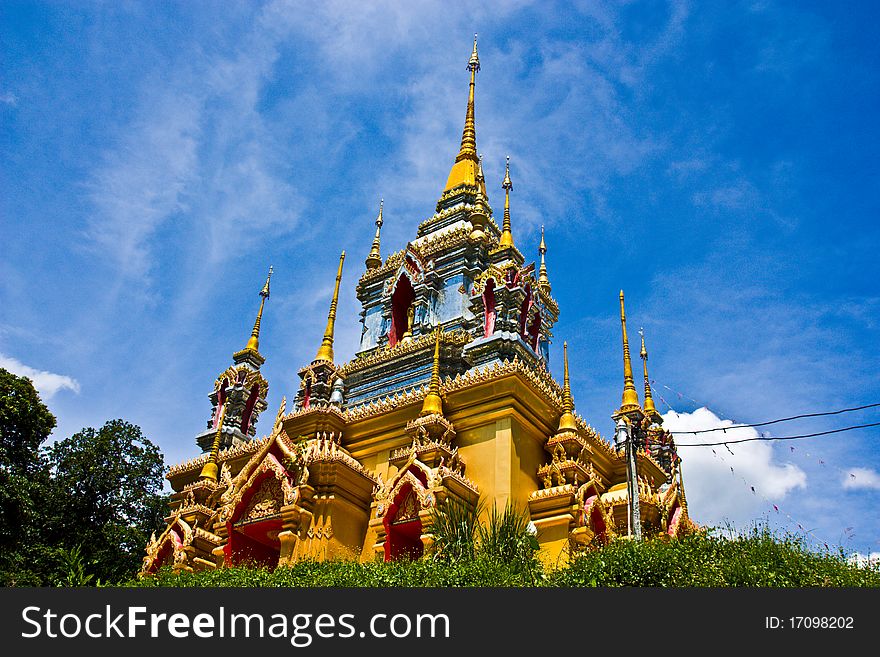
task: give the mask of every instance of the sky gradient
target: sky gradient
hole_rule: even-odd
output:
[[[275,267],[260,343],[270,387],[269,406],[256,428],[267,431],[283,394],[293,398],[299,368],[311,360],[320,342],[340,249],[347,252],[334,347],[339,363],[353,357],[360,331],[354,288],[370,246],[379,199],[384,198],[383,257],[401,248],[432,213],[458,149],[467,95],[467,60],[477,31],[481,64],[476,90],[477,146],[484,160],[490,202],[500,216],[504,157],[511,156],[513,235],[527,259],[536,259],[541,224],[546,228],[548,272],[561,311],[551,348],[553,373],[561,380],[562,339],[569,341],[575,409],[607,438],[623,387],[617,293],[626,290],[629,331],[645,328],[658,406],[672,429],[708,428],[880,402],[878,159],[880,90],[876,3],[771,2],[397,3],[200,2],[196,3],[41,3],[6,1],[0,7],[0,366],[33,377],[59,423],[56,438],[119,417],[140,425],[172,464],[197,455],[194,437],[208,422],[212,383],[249,337],[267,267]],[[691,514],[699,523],[744,526],[757,519],[863,555],[880,551],[880,430],[873,428],[804,440],[714,448],[681,448]],[[768,435],[785,436],[880,421],[876,410],[773,425]]]

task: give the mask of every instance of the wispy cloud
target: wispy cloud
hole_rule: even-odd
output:
[[[67,389],[75,393],[80,393],[80,383],[72,377],[34,368],[27,365],[14,358],[0,354],[0,367],[10,372],[30,379],[46,401],[50,400],[59,391]]]
[[[16,106],[18,103],[18,97],[14,93],[10,92],[0,92],[0,103],[12,106]]]
[[[149,242],[161,225],[175,215],[185,213],[187,194],[198,173],[199,103],[192,95],[168,90],[151,94],[134,125],[125,128],[118,143],[106,152],[102,161],[94,172],[88,185],[90,198],[95,210],[88,220],[87,236],[125,278],[146,277],[154,263]]]
[[[853,468],[846,473],[842,479],[842,486],[846,489],[857,490],[861,489],[874,490],[880,490],[880,474],[875,470],[868,468],[862,468]]]

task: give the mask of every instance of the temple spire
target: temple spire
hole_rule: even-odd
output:
[[[245,349],[253,351],[258,353],[259,339],[261,324],[261,320],[265,301],[270,297],[270,280],[273,272],[273,268],[270,264],[270,266],[266,281],[260,293],[261,301],[259,309],[252,332]]]
[[[200,479],[207,479],[216,482],[218,479],[219,469],[217,465],[222,438],[223,426],[227,408],[226,392],[222,383],[218,393],[218,403],[221,404],[216,433],[213,441],[208,460],[204,465],[199,475]]]
[[[471,72],[469,87],[469,92],[465,123],[463,131],[459,155],[456,157],[456,162],[468,158],[472,159],[477,156],[476,145],[475,122],[474,110],[475,90],[475,84],[476,74],[480,69],[480,64],[477,49],[477,33],[474,37],[473,50],[467,66],[467,69]]]
[[[510,207],[510,192],[513,187],[510,177],[509,166],[511,157],[507,156],[506,163],[505,176],[502,183],[502,187],[505,191],[505,197],[502,232],[499,243],[499,248],[510,248],[515,247],[511,230]]]
[[[467,66],[470,73],[469,93],[465,120],[459,153],[456,158],[446,184],[445,191],[463,184],[474,185],[477,174],[478,160],[476,145],[475,116],[474,108],[475,86],[476,73],[480,70],[480,64],[477,52],[477,36],[475,33],[473,50]]]
[[[564,342],[564,376],[563,395],[562,399],[563,405],[563,412],[561,418],[560,416],[558,431],[571,430],[577,430],[577,424],[573,412],[574,408],[573,399],[571,393],[569,373],[569,368],[567,352],[567,342]]]
[[[318,350],[315,361],[327,361],[332,362],[334,358],[333,349],[334,331],[339,288],[342,275],[343,264],[346,252],[342,251],[340,258],[333,296],[331,301],[327,324],[321,345]]]
[[[639,331],[641,339],[641,347],[640,356],[643,362],[644,376],[644,412],[648,415],[654,417],[659,415],[654,402],[649,378],[647,365],[648,355],[645,344],[644,331],[641,327]]]
[[[620,302],[620,315],[622,330],[623,349],[624,361],[624,388],[622,396],[621,412],[625,412],[638,409],[639,403],[637,392],[634,384],[628,339],[626,328],[626,322],[624,302],[624,293],[622,289],[619,296]]]
[[[551,286],[548,278],[545,260],[545,255],[547,250],[544,237],[544,227],[542,224],[541,231],[541,239],[539,247],[539,251],[541,258],[541,262],[539,270],[538,285],[545,288],[549,293]]]
[[[431,376],[427,394],[424,400],[420,416],[425,416],[435,414],[442,414],[442,399],[440,395],[440,342],[441,330],[439,325],[436,330],[435,343]]]
[[[478,161],[477,175],[475,181],[477,189],[475,198],[474,207],[468,218],[473,227],[470,237],[476,240],[485,238],[485,229],[489,221],[489,215],[490,211],[485,196],[485,190],[484,179],[482,173],[481,157]]]
[[[376,231],[371,250],[365,262],[366,266],[368,270],[379,268],[382,263],[380,248],[380,231],[383,224],[383,209],[384,199],[380,199],[380,204],[379,213],[376,220]]]

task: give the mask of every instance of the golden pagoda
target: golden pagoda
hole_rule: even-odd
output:
[[[546,244],[542,226],[539,271],[515,246],[516,215],[509,157],[501,186],[505,194],[502,227],[494,220],[476,141],[475,94],[479,61],[476,38],[467,67],[470,77],[462,142],[433,214],[418,225],[415,239],[383,258],[380,247],[384,202],[380,202],[374,238],[355,288],[362,307],[360,347],[351,359],[337,364],[333,346],[345,252],[340,255],[325,330],[313,361],[301,368],[290,406],[283,400],[272,425],[258,438],[254,429],[269,389],[259,370],[265,360],[258,350],[260,326],[270,284],[267,278],[257,319],[245,349],[233,355],[234,365],[221,374],[209,396],[213,410],[205,432],[196,437],[202,454],[171,468],[167,476],[173,490],[166,530],[150,539],[142,571],[146,575],[169,563],[177,570],[212,569],[247,562],[275,568],[305,559],[419,559],[432,544],[432,517],[451,501],[472,508],[512,505],[527,513],[536,530],[542,558],[551,563],[572,550],[597,548],[617,536],[677,536],[691,529],[674,441],[663,428],[651,394],[644,337],[641,345],[645,382],[645,405],[640,404],[632,372],[623,296],[619,295],[625,377],[621,405],[612,415],[617,427],[611,443],[575,413],[568,348],[565,342],[562,386],[549,373],[550,346],[559,312],[545,264]]]

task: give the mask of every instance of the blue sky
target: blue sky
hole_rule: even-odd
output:
[[[476,105],[477,137],[495,210],[501,209],[504,156],[511,155],[513,231],[519,249],[535,258],[542,223],[547,231],[547,266],[561,313],[552,348],[554,373],[560,375],[561,339],[569,340],[576,410],[608,437],[622,387],[616,293],[625,288],[630,329],[646,328],[652,377],[671,425],[692,429],[732,421],[754,421],[880,402],[878,296],[878,57],[876,4],[783,2],[372,3],[368,9],[348,2],[48,3],[4,2],[0,10],[3,63],[0,81],[0,364],[35,377],[64,436],[119,416],[140,425],[173,464],[197,453],[193,437],[208,421],[210,385],[249,336],[267,267],[276,268],[260,341],[270,385],[269,409],[257,428],[265,431],[283,395],[294,395],[297,369],[312,359],[320,340],[340,249],[347,251],[336,340],[338,361],[352,357],[360,333],[354,287],[369,249],[379,197],[384,198],[383,256],[402,247],[436,204],[459,144],[467,94],[467,63],[474,31],[481,35]],[[697,521],[743,525],[763,516],[782,528],[810,530],[810,540],[867,553],[880,551],[880,434],[875,428],[800,441],[722,449],[682,448],[691,509]],[[772,426],[775,435],[790,435],[879,420],[877,411]]]

